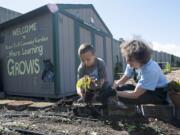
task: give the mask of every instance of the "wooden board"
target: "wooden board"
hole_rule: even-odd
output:
[[[19,110],[23,110],[27,108],[27,106],[31,105],[33,102],[31,101],[21,101],[23,100],[19,101],[15,100],[14,101],[7,104],[8,109]]]
[[[73,105],[73,107],[85,107],[89,105],[92,106],[102,106],[102,103],[98,102],[92,103],[91,104],[83,103],[74,102]]]
[[[111,116],[134,116],[136,113],[135,105],[129,105],[128,108],[124,109],[120,108],[115,107],[117,108],[114,108],[108,107],[108,115]]]
[[[28,108],[33,109],[42,109],[50,107],[54,105],[55,105],[55,103],[47,102],[36,102],[32,103],[32,104],[28,106]]]
[[[12,102],[14,102],[14,100],[10,100],[6,99],[8,100],[0,100],[0,106],[2,106]]]
[[[172,120],[173,116],[173,106],[169,105],[159,105],[148,104],[144,105],[141,105],[141,109],[143,116],[148,117],[152,117],[160,119],[170,121],[168,120]]]
[[[180,121],[180,108],[175,108],[175,118]]]

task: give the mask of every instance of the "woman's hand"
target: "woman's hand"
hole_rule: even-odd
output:
[[[131,91],[127,90],[128,91],[124,90],[126,91],[118,91],[117,95],[120,97],[128,98],[129,99],[137,99],[138,98],[146,92],[143,88],[139,87],[136,87],[135,90]]]
[[[119,85],[117,80],[115,80],[113,84],[112,89],[116,90],[116,89]]]
[[[123,75],[124,76],[119,79],[120,80],[115,80],[113,84],[112,89],[116,89],[117,87],[126,83],[129,79],[130,78],[125,75]]]

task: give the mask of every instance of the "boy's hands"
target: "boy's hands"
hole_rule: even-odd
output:
[[[91,100],[94,95],[98,93],[95,92],[99,91],[99,90],[102,86],[102,82],[104,82],[104,80],[99,80],[96,78],[87,76],[90,78],[81,78],[81,80],[78,80],[77,84],[76,85],[77,93],[80,97],[80,100],[82,100],[86,102],[87,100],[87,102]]]
[[[97,89],[101,87],[101,81],[96,79],[97,78],[91,77],[92,81],[92,86],[91,84],[92,89],[96,90]]]
[[[85,98],[83,97],[85,96],[81,89],[77,89],[77,93],[81,98]]]

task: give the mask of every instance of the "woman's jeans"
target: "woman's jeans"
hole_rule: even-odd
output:
[[[168,104],[167,99],[166,101],[167,96],[167,92],[166,88],[156,88],[155,91],[147,90],[139,97],[135,99],[131,99],[122,97],[119,97],[119,100],[125,103],[130,104]],[[134,90],[135,88],[135,86],[131,84],[126,84],[122,86],[117,88],[117,91],[119,91]]]

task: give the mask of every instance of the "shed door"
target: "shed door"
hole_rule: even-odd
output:
[[[80,27],[80,44],[84,43],[88,43],[91,44],[91,32],[88,30],[82,27]]]
[[[97,57],[99,57],[105,60],[106,62],[108,73],[108,79],[111,83],[113,78],[112,75],[112,56],[111,45],[111,38],[106,37],[106,36],[99,32],[89,28],[84,25],[82,25],[76,22],[75,25],[75,36],[76,44],[75,42],[76,48],[76,52],[77,56],[76,61],[76,73],[78,68],[80,61],[77,51],[78,53],[78,49],[81,43],[88,43],[92,44],[95,48],[96,49],[96,53]]]
[[[99,57],[103,59],[105,58],[104,51],[105,51],[103,46],[104,42],[103,39],[104,41],[104,37],[99,34],[96,33],[91,31],[90,30],[85,28],[82,26],[79,27],[80,35],[80,44],[84,43],[88,43],[93,45],[94,46],[96,51],[97,57]]]
[[[75,61],[76,67],[76,73],[78,68],[78,67],[80,63],[80,59],[78,55],[78,49],[80,45],[80,44],[84,43],[88,43],[90,44],[92,43],[91,32],[89,29],[87,29],[84,27],[77,23],[75,25],[75,34],[76,32],[75,36],[76,44],[75,42],[76,49],[75,53],[76,51],[76,63]]]
[[[59,22],[59,32],[60,30],[59,38],[60,48],[59,46],[60,57],[59,62],[60,60],[60,81],[61,91],[61,96],[72,95],[72,93],[75,93],[75,80],[76,76],[75,67],[75,55],[74,34],[74,23],[72,19],[62,14],[60,14],[59,17],[60,21]]]
[[[104,59],[105,59],[104,55],[105,57],[104,52],[103,39],[103,37],[97,34],[95,34],[95,40],[94,38],[95,42],[95,46],[96,52],[97,57]]]

